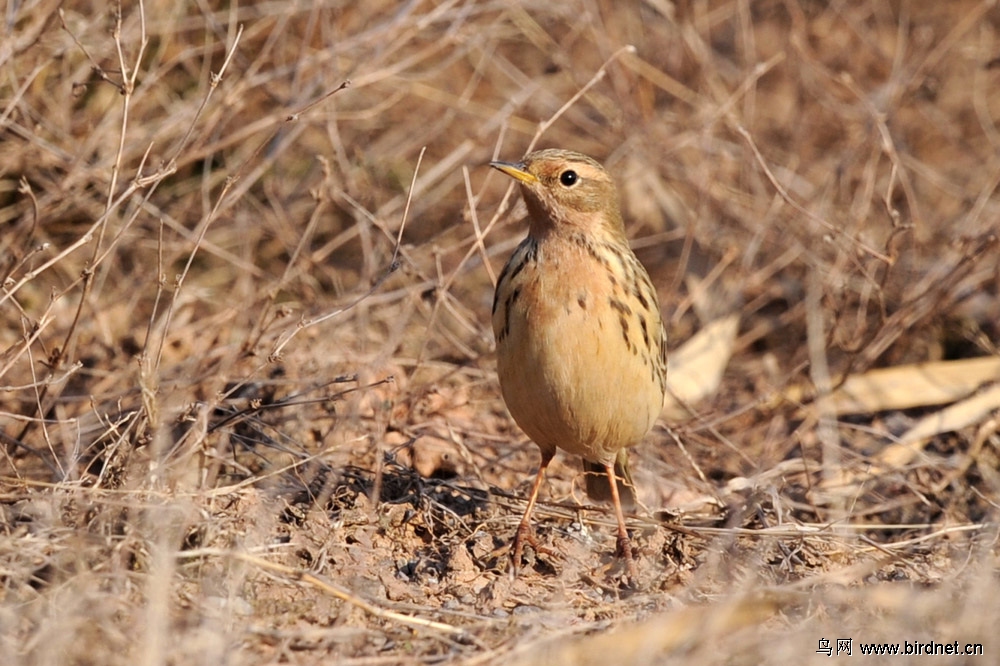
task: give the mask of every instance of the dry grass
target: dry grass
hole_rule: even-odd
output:
[[[1000,131],[1000,12],[987,2],[659,1],[641,3],[500,1],[261,3],[215,9],[204,4],[155,2],[114,13],[98,4],[41,0],[8,4],[0,46],[0,651],[5,664],[310,663],[780,663],[816,661],[819,638],[886,641],[983,643],[987,662],[1000,655],[997,529],[1000,441],[996,417],[933,437],[906,466],[867,474],[874,456],[930,408],[837,416],[824,398],[846,375],[918,361],[996,355],[1000,331]],[[664,422],[633,455],[642,501],[654,511],[633,517],[642,573],[638,591],[620,590],[607,566],[613,531],[607,510],[578,508],[580,478],[572,462],[557,458],[539,517],[539,536],[558,552],[512,582],[491,552],[511,536],[537,452],[512,425],[498,396],[488,319],[493,278],[524,229],[508,183],[482,166],[493,156],[520,156],[536,142],[591,153],[617,173],[635,247],[658,285],[674,348],[720,315],[739,314],[741,331],[720,389],[683,420]]]

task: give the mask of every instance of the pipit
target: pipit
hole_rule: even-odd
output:
[[[593,499],[613,503],[618,525],[616,555],[624,559],[630,579],[634,580],[636,571],[622,506],[632,507],[635,498],[626,449],[639,443],[653,425],[663,405],[666,376],[666,338],[656,293],[646,271],[628,245],[614,181],[597,161],[576,152],[550,149],[529,153],[520,163],[490,162],[491,166],[518,180],[529,215],[528,235],[515,250],[497,281],[492,316],[498,356],[498,374],[503,398],[514,420],[541,450],[541,462],[511,548],[513,570],[520,565],[524,542],[535,543],[529,522],[546,469],[558,448],[583,458],[587,493]]]

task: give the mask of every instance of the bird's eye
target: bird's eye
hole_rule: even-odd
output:
[[[579,179],[578,175],[575,171],[571,170],[566,170],[560,174],[559,179],[561,184],[567,187],[573,186]]]

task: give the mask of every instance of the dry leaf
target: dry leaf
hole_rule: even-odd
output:
[[[667,418],[678,419],[690,416],[690,412],[686,405],[692,405],[717,391],[725,369],[731,357],[739,325],[739,316],[734,314],[710,322],[680,348],[672,352],[668,358],[667,393],[663,413]]]
[[[830,408],[838,415],[877,412],[943,404],[959,400],[969,395],[985,383],[1000,380],[1000,357],[983,357],[979,358],[925,363],[873,370],[860,375],[851,376],[830,395]],[[788,397],[795,401],[801,401],[804,393],[803,387],[797,387],[788,393]]]
[[[1000,409],[1000,385],[996,385],[976,395],[923,418],[912,428],[900,437],[900,441],[884,449],[878,457],[881,462],[892,467],[900,467],[908,464],[928,440],[935,435],[958,430],[983,421],[989,414]]]

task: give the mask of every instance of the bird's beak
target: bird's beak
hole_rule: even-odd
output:
[[[538,184],[538,180],[534,175],[527,171],[523,163],[513,163],[498,161],[491,161],[490,166],[500,171],[522,183],[529,185]]]

